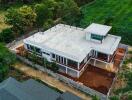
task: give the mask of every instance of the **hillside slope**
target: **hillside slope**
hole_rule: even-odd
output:
[[[113,29],[111,33],[114,34],[122,36],[122,42],[127,44],[132,45],[132,40],[131,42],[132,36],[132,0],[120,0],[122,1],[118,0],[97,0],[91,4],[86,5],[81,8],[83,15],[82,19],[81,17],[80,25],[81,27],[85,27],[89,25],[90,23],[94,22],[103,24],[112,25],[113,27]]]

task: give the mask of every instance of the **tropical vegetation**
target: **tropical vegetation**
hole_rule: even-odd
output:
[[[109,25],[113,26],[112,31],[109,33],[113,34],[118,35],[122,37],[122,43],[123,43],[127,44],[132,45],[131,37],[132,37],[132,6],[132,1],[130,0],[121,0],[123,1],[117,0],[96,0],[92,2],[92,3],[81,6],[82,18],[81,16],[79,26],[84,28],[88,26],[90,24],[94,22],[97,23]]]
[[[15,58],[13,54],[9,52],[9,51],[4,45],[0,43],[0,82],[3,81],[8,74],[9,68],[15,61]]]

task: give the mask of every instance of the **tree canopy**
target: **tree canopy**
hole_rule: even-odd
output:
[[[33,25],[35,22],[36,18],[36,14],[33,9],[29,6],[23,6],[18,9],[11,8],[7,10],[6,21],[8,24],[12,25],[15,32],[22,32],[26,30],[30,27],[33,27]]]
[[[0,43],[0,81],[1,81],[6,77],[9,67],[10,66],[15,62],[15,58],[13,54],[9,52],[9,51],[4,45]]]

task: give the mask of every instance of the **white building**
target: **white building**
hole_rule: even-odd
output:
[[[51,28],[44,32],[39,32],[29,37],[24,40],[24,44],[25,48],[31,52],[35,49],[36,53],[40,56],[45,58],[49,61],[55,61],[59,66],[59,70],[64,73],[65,73],[74,77],[78,77],[82,74],[85,69],[86,66],[91,58],[106,63],[111,63],[111,60],[115,52],[118,47],[121,37],[113,35],[108,34],[111,28],[111,26],[102,25],[93,23],[85,29],[75,27],[67,25],[61,24],[59,24]]]

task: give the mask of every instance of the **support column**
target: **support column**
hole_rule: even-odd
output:
[[[107,63],[109,61],[110,57],[110,55],[108,55],[107,58]]]
[[[67,66],[66,68],[66,75],[67,73]]]
[[[66,59],[66,65],[68,65],[67,58]]]
[[[94,67],[96,63],[96,58],[94,61]]]
[[[78,67],[77,65],[78,69],[79,71],[80,64],[78,61]]]
[[[77,71],[77,76],[79,79],[79,71]]]

